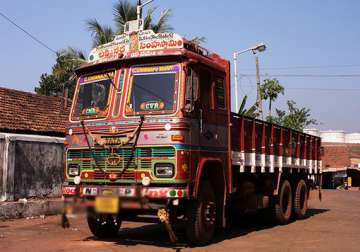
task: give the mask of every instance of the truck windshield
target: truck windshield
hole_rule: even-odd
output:
[[[79,86],[80,84],[78,95],[76,99],[76,104],[74,108],[73,117],[77,118],[84,117],[102,117],[106,115],[108,110],[108,105],[109,91],[111,83],[110,79],[108,79],[113,77],[113,73],[108,73],[104,74],[81,77],[79,81]]]
[[[176,91],[179,65],[167,65],[165,66],[137,67],[131,69],[131,81],[128,94],[126,110],[126,115],[143,114],[166,114],[173,113],[176,109],[177,95]]]

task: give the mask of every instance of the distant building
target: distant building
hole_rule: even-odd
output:
[[[52,97],[34,94],[27,92],[4,88],[0,88],[0,181],[0,201],[31,197],[57,197],[61,195],[61,184],[63,180],[64,154],[64,145],[65,127],[68,121],[68,116],[70,111],[71,101],[60,97]]]
[[[306,129],[305,132],[311,134],[316,135],[321,137],[323,152],[322,160],[323,172],[323,184],[324,188],[333,188],[342,184],[347,183],[349,177],[351,177],[352,186],[360,186],[360,133],[347,133],[342,130],[336,130],[320,131],[316,129]]]

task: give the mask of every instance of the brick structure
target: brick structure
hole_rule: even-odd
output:
[[[324,171],[335,171],[341,169],[352,167],[353,168],[360,168],[360,144],[336,143],[322,143],[324,150],[324,154],[322,158]]]
[[[34,94],[27,92],[4,88],[0,88],[0,132],[44,135],[51,136],[65,136],[65,126],[67,122],[71,104],[71,100],[66,100],[62,97],[54,97]]]
[[[326,171],[334,171],[348,167],[351,165],[350,158],[350,148],[348,144],[340,143],[322,143],[322,146],[324,150],[324,154],[322,158],[323,162],[323,170]]]
[[[360,144],[344,143],[330,143],[322,142],[323,152],[322,158],[323,164],[323,182],[324,188],[331,188],[335,186],[345,182],[350,173],[351,174],[353,186],[360,186]]]

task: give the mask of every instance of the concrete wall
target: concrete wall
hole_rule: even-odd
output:
[[[57,197],[61,196],[61,185],[63,181],[64,151],[63,138],[39,136],[11,134],[0,134],[0,164],[2,164],[0,175],[2,185],[0,190],[1,200],[16,200],[20,198],[24,198],[35,197],[39,198],[48,197]]]
[[[2,194],[3,195],[4,192],[3,191],[4,186],[3,185],[4,181],[3,180],[3,173],[4,167],[3,169],[4,163],[4,154],[5,142],[4,137],[0,135],[0,198]]]

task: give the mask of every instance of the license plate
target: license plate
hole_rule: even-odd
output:
[[[96,197],[95,202],[95,211],[99,213],[103,213],[116,214],[119,212],[119,198],[115,197]]]

